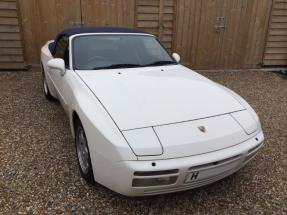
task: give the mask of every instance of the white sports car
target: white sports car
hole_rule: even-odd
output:
[[[177,53],[170,56],[167,52],[153,35],[135,29],[117,28],[77,28],[64,30],[54,41],[47,42],[41,50],[41,59],[43,67],[43,84],[45,96],[49,99],[55,99],[59,100],[68,116],[72,133],[75,138],[76,151],[81,174],[89,182],[97,182],[116,192],[129,196],[153,195],[180,191],[202,186],[219,180],[237,171],[252,159],[262,145],[264,137],[258,116],[245,100],[232,91],[179,64],[180,58]]]

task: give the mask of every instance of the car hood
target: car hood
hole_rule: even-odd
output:
[[[218,86],[213,82],[181,65],[171,65],[173,66],[152,67],[134,68],[110,70],[76,71],[76,72],[100,101],[118,126],[120,130],[124,131],[139,128],[164,125],[181,122],[189,121],[244,110],[244,107],[226,91]]]

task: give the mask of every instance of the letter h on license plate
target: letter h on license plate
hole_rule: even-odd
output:
[[[186,179],[186,183],[191,182],[197,180],[199,175],[199,171],[195,171],[197,172],[192,172],[188,174]]]

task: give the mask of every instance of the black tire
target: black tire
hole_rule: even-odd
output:
[[[76,153],[80,172],[82,176],[88,183],[93,184],[94,182],[94,176],[91,161],[89,149],[88,144],[85,133],[84,129],[80,120],[76,118],[75,123],[75,139]]]
[[[46,78],[45,73],[42,65],[42,74],[43,90],[44,94],[47,100],[52,101],[56,100],[51,94],[49,90],[49,89]]]

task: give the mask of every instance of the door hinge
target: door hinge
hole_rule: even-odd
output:
[[[73,26],[78,27],[84,26],[84,22],[83,22],[80,20],[74,20],[76,21],[72,21],[69,23]]]

